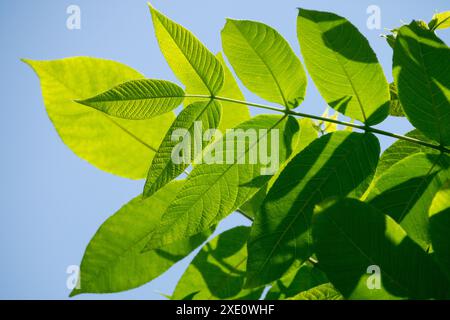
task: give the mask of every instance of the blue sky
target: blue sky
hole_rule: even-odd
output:
[[[37,78],[26,65],[20,62],[19,58],[54,59],[72,56],[91,56],[112,59],[128,64],[150,77],[176,81],[158,48],[146,2],[139,0],[57,0],[0,0],[1,75],[0,82],[2,112],[0,131],[1,150],[0,255],[0,299],[67,299],[69,291],[66,287],[66,266],[79,264],[87,243],[104,220],[129,200],[141,192],[143,181],[131,181],[110,175],[95,168],[75,156],[59,139],[45,112]],[[450,9],[447,1],[391,0],[280,0],[152,0],[153,6],[191,30],[214,52],[221,51],[220,32],[227,18],[258,20],[275,27],[291,44],[295,51],[300,53],[296,38],[296,8],[300,7],[335,12],[346,17],[360,29],[375,50],[388,78],[392,79],[391,68],[392,51],[380,36],[384,28],[395,27],[414,18],[429,21],[434,12]],[[159,292],[170,294],[187,263],[187,259],[153,282],[129,292],[99,296],[85,295],[75,299],[101,298],[106,299],[161,299]],[[306,100],[300,108],[307,113],[322,114],[326,105],[310,80]],[[66,29],[67,7],[74,4],[81,8],[81,30]],[[378,5],[381,10],[381,30],[369,30],[366,25],[368,16],[366,12],[368,5]],[[380,128],[399,133],[405,133],[411,128],[404,119],[391,118],[383,123]],[[220,227],[224,229],[243,222],[240,217],[232,216]],[[441,31],[440,37],[448,43],[450,39],[450,31]],[[244,89],[247,99],[256,102],[262,101]],[[392,139],[380,138],[383,149],[391,143]]]

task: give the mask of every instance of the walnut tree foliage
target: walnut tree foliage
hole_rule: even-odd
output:
[[[450,50],[435,32],[450,27],[448,12],[435,15],[429,24],[413,21],[394,30],[387,38],[393,50],[393,83],[389,83],[375,53],[364,36],[348,20],[333,13],[298,9],[297,30],[303,64],[280,33],[262,22],[228,19],[221,33],[223,53],[213,54],[189,31],[150,6],[150,12],[159,46],[170,67],[182,85],[159,79],[146,79],[137,71],[118,62],[86,57],[77,57],[51,61],[24,60],[40,78],[46,110],[61,139],[76,154],[98,168],[125,178],[146,180],[142,194],[132,199],[102,224],[88,245],[81,263],[80,284],[71,294],[120,292],[138,287],[158,277],[178,261],[198,249],[172,295],[172,299],[258,299],[269,286],[266,299],[449,299],[450,293]],[[233,140],[229,133],[211,139],[187,155],[188,163],[176,163],[170,156],[177,143],[170,137],[181,127],[187,135],[194,133],[200,120],[202,129],[255,129],[281,132],[275,139],[280,165],[277,172],[262,174],[260,163],[197,163],[196,159],[207,152],[227,153],[216,146]],[[317,116],[301,113],[307,85],[307,72],[334,115]],[[416,128],[404,136],[374,128],[389,116],[403,116]],[[217,224],[235,210],[254,222],[250,227],[240,226],[211,237]],[[271,104],[267,105],[245,101],[237,80],[252,92]],[[260,136],[252,144],[245,139],[243,156],[248,157],[268,139]],[[380,156],[379,135],[397,138],[395,142]],[[249,107],[266,109],[269,113],[251,117]],[[375,289],[371,284],[377,275],[380,284]],[[338,115],[350,118],[349,122],[339,120]],[[177,114],[173,111],[181,105],[185,107]],[[375,266],[379,274],[369,271]]]

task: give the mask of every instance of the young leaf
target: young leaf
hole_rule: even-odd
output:
[[[313,230],[314,246],[321,268],[327,275],[332,284],[340,291],[345,298],[356,299],[385,299],[408,298],[417,299],[444,298],[449,289],[449,284],[432,258],[407,236],[405,232],[393,219],[367,204],[354,199],[347,198],[331,201],[318,207],[313,219]]]
[[[195,138],[196,124],[199,124],[202,132],[211,129],[216,129],[220,122],[222,109],[219,102],[212,100],[208,102],[196,102],[181,111],[166,134],[151,164],[148,174],[143,193],[144,197],[149,197],[159,189],[178,176],[189,166],[191,161],[202,152],[202,147],[195,151]],[[184,142],[185,139],[189,139],[190,143],[188,147],[190,151],[190,155],[184,155],[186,161],[179,163],[174,163],[172,157],[177,145]],[[178,136],[174,139],[173,135],[179,130],[186,130],[181,136],[181,143]],[[199,139],[203,139],[202,135]]]
[[[133,199],[103,223],[87,247],[81,264],[80,277],[80,288],[73,291],[71,296],[83,293],[107,293],[123,291],[137,287],[146,283],[157,277],[178,261],[186,256],[204,241],[207,237],[208,233],[196,235],[189,239],[175,243],[162,249],[143,253],[141,252],[148,238],[148,234],[155,228],[162,214],[173,199],[183,183],[182,181],[174,181],[149,198],[144,200],[139,196]]]
[[[331,196],[344,196],[348,195],[359,197],[367,186],[375,170],[379,155],[380,149],[377,138],[371,134],[363,134],[340,131],[325,135],[316,140],[291,160],[281,173],[265,199],[261,209],[261,213],[257,215],[252,227],[251,235],[248,244],[249,257],[247,268],[248,277],[247,282],[248,287],[257,287],[271,282],[281,277],[296,260],[304,261],[312,254],[311,245],[310,225],[314,207],[317,203]]]
[[[432,154],[437,154],[440,152],[431,148],[403,140],[397,140],[389,147],[384,151],[379,160],[376,173],[374,178],[374,182],[386,171],[395,164],[401,160],[411,155],[421,152]],[[406,136],[427,142],[433,142],[422,134],[419,130],[415,129],[407,133]]]
[[[297,262],[292,266],[285,276],[274,283],[266,295],[265,300],[279,300],[291,298],[296,296],[301,292],[306,291],[324,283],[328,282],[325,274],[316,267],[307,261],[302,264]]]
[[[307,81],[306,76],[300,61],[284,38],[274,29],[262,23],[252,21],[228,19],[222,33],[222,45],[225,53],[239,78],[247,88],[266,100],[291,108],[297,107],[304,99]]]
[[[298,131],[298,124],[296,120],[290,117],[286,117],[267,115],[260,115],[243,123],[237,127],[238,131],[229,132],[221,139],[214,143],[216,154],[216,160],[222,157],[222,164],[215,162],[197,165],[189,175],[185,184],[167,210],[162,219],[160,225],[147,245],[147,249],[159,248],[168,243],[189,237],[208,228],[235,210],[254,195],[271,177],[271,166],[276,165],[275,158],[268,159],[266,166],[260,157],[254,158],[256,153],[268,148],[268,153],[277,156],[280,164],[287,158],[292,149],[292,137],[295,131]],[[276,147],[271,149],[272,139]]]
[[[189,88],[188,92],[193,92],[194,89],[196,94],[207,94],[214,95],[218,93],[222,87],[224,79],[224,74],[221,63],[215,57],[193,34],[182,26],[174,22],[152,7],[150,5],[150,10],[152,17],[156,36],[161,50],[173,72],[184,85]]]
[[[450,180],[447,180],[441,189],[436,193],[429,210],[431,239],[435,256],[441,266],[446,273],[448,278],[450,279],[450,205]]]
[[[363,122],[369,125],[374,125],[384,120],[388,115],[390,98],[389,93],[389,86],[382,69],[366,38],[347,20],[337,15],[331,13],[300,9],[298,19],[298,37],[306,66],[320,93],[331,107],[349,117]]]
[[[436,13],[428,25],[430,29],[430,30],[443,29],[450,28],[450,11],[446,11],[444,12]]]
[[[172,113],[168,113],[149,120],[139,121],[133,121],[121,119],[114,119],[94,109],[75,103],[74,100],[86,99],[126,81],[143,78],[141,74],[127,66],[113,61],[84,57],[77,57],[51,61],[39,61],[23,60],[31,66],[39,77],[41,81],[42,92],[46,109],[51,120],[63,142],[76,154],[100,169],[124,177],[138,179],[145,177],[149,162],[153,157],[157,148],[174,117]]]
[[[450,145],[450,89],[450,50],[444,42],[436,36],[434,32],[420,27],[415,21],[410,24],[399,29],[394,50],[393,66],[393,75],[398,88],[398,95],[404,111],[407,117],[413,125],[428,137],[437,141],[443,145]]]
[[[220,122],[219,129],[222,132],[235,127],[241,123],[250,119],[250,114],[249,109],[247,106],[240,104],[225,101],[221,101],[223,109],[222,118]],[[224,72],[224,81],[222,89],[220,91],[220,95],[232,99],[244,101],[245,98],[240,89],[233,75],[230,70],[227,66],[221,53],[218,53],[216,56],[222,65]],[[190,90],[189,86],[187,90]]]
[[[432,154],[418,153],[407,157],[394,165],[382,174],[374,183],[366,200],[370,204],[391,217],[400,224],[412,239],[425,249],[427,249],[431,243],[429,232],[429,226],[428,209],[435,194],[442,186],[447,179],[450,179],[450,157],[444,154],[440,155]]]
[[[79,103],[92,107],[109,115],[120,118],[134,120],[142,120],[151,118],[171,111],[182,103],[184,96],[184,91],[178,86],[168,81],[147,79],[141,80],[132,80],[119,85],[105,92],[88,99],[76,101]]]
[[[405,117],[405,115],[399,99],[398,96],[397,88],[394,82],[393,82],[389,84],[390,92],[390,102],[389,115],[397,117]]]
[[[330,283],[325,283],[312,288],[306,291],[302,292],[295,296],[288,300],[342,300],[344,299],[340,292],[336,290],[336,288]]]
[[[260,288],[253,290],[249,290],[243,289],[245,278],[245,262],[247,258],[246,242],[251,228],[240,226],[224,232],[206,244],[193,260],[179,281],[173,294],[172,299],[180,299],[194,292],[199,292],[192,298],[197,300],[228,299],[258,299],[261,295],[264,288]]]

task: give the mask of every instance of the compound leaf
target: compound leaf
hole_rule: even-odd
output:
[[[241,124],[233,131],[229,132],[221,139],[211,145],[216,156],[195,167],[188,177],[187,181],[167,210],[162,219],[160,225],[147,245],[147,249],[158,248],[164,245],[190,236],[208,228],[235,210],[254,195],[271,177],[278,169],[278,165],[286,159],[292,150],[292,137],[298,129],[298,123],[294,118],[268,115],[260,115]],[[257,155],[266,151],[270,158],[264,160]]]

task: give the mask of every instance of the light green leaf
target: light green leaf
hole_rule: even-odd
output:
[[[255,217],[258,213],[265,198],[268,192],[277,178],[279,174],[291,159],[305,148],[316,139],[318,138],[318,132],[314,126],[314,122],[310,119],[306,118],[298,119],[299,123],[299,130],[294,141],[294,145],[293,150],[289,157],[280,167],[277,173],[268,181],[266,185],[259,190],[254,196],[240,207],[240,210],[250,217]]]
[[[442,12],[434,14],[432,19],[428,25],[431,30],[443,29],[450,28],[450,11],[444,11],[446,12]]]
[[[262,23],[252,21],[227,19],[227,23],[222,31],[222,45],[225,53],[237,75],[246,87],[264,99],[291,108],[297,107],[304,99],[307,81],[305,73],[300,61],[284,38],[274,29]]]
[[[384,151],[379,161],[377,169],[375,176],[374,181],[386,171],[393,165],[403,159],[407,157],[416,153],[422,152],[432,154],[437,154],[440,152],[431,148],[407,141],[403,140],[397,140],[389,147]],[[406,136],[427,142],[433,142],[422,134],[419,130],[415,129],[407,133]]]
[[[281,173],[277,180],[270,190],[262,206],[261,213],[257,215],[252,227],[251,235],[248,244],[249,258],[247,268],[248,276],[247,283],[248,287],[255,287],[269,283],[281,277],[296,260],[304,261],[312,255],[310,227],[314,206],[319,202],[331,196],[344,196],[348,195],[359,197],[368,185],[377,165],[380,149],[377,138],[371,134],[363,134],[340,131],[325,135],[316,140],[291,160]]]
[[[265,300],[280,300],[294,297],[300,293],[315,287],[328,281],[324,273],[307,261],[302,264],[297,261],[288,271],[283,278],[279,279],[275,282],[267,293]]]
[[[145,284],[163,273],[179,260],[187,255],[205,240],[209,233],[201,234],[173,244],[162,249],[143,253],[141,252],[151,232],[156,226],[163,213],[169,204],[174,198],[176,193],[183,185],[183,181],[174,181],[149,198],[144,200],[139,196],[133,199],[103,223],[87,247],[81,264],[80,275],[80,288],[73,291],[71,296],[83,293],[108,293],[128,290]]]
[[[281,164],[288,156],[292,149],[292,137],[298,129],[298,123],[294,118],[269,115],[259,115],[238,126],[239,131],[229,132],[224,137],[213,144],[217,161],[207,162],[196,166],[187,178],[187,182],[171,204],[164,215],[159,226],[148,243],[147,249],[159,248],[168,243],[189,237],[206,229],[228,215],[253,196],[271,177],[271,166],[276,164],[275,158],[270,157],[267,165],[262,165],[262,159],[255,154],[267,149],[269,155],[277,155]],[[222,157],[223,164],[217,164],[218,156]]]
[[[169,19],[151,6],[150,6],[155,32],[160,48],[170,67],[177,77],[185,86],[190,88],[189,93],[195,88],[197,94],[207,94],[214,95],[218,93],[222,87],[224,80],[224,73],[221,64],[207,48],[189,31],[182,26]]]
[[[181,278],[177,285],[172,298],[176,300],[185,297],[194,292],[199,292],[192,298],[196,300],[230,299],[234,300],[239,299],[258,299],[261,295],[264,288],[249,290],[243,289],[245,278],[245,264],[247,257],[246,242],[249,234],[250,228],[240,226],[227,231],[221,234],[206,244],[196,256]]]
[[[113,61],[84,57],[77,57],[59,60],[47,61],[39,61],[23,60],[34,69],[41,81],[42,92],[46,109],[51,120],[63,142],[76,154],[100,169],[124,177],[136,179],[145,177],[149,165],[164,135],[174,118],[173,113],[168,113],[149,120],[135,121],[120,119],[114,119],[94,109],[75,103],[74,100],[86,99],[102,92],[125,81],[143,78],[141,74],[127,66]]]
[[[381,122],[388,116],[389,106],[389,86],[382,69],[366,38],[346,19],[331,13],[300,9],[298,20],[298,37],[306,66],[320,93],[331,107],[349,117],[363,122],[370,126]]]
[[[230,129],[235,127],[241,123],[250,119],[250,112],[248,107],[244,105],[225,101],[221,101],[222,106],[223,110],[222,118],[219,126],[219,130],[224,133],[226,132],[226,129]],[[245,101],[245,98],[240,89],[233,75],[230,70],[227,66],[225,62],[221,53],[218,53],[216,56],[222,65],[224,72],[224,83],[222,88],[220,91],[221,96],[237,100]],[[190,89],[188,86],[188,93]]]
[[[450,180],[447,180],[443,187],[438,191],[433,199],[429,210],[431,239],[433,246],[434,253],[438,261],[442,268],[446,273],[448,278],[450,279],[450,205]]]
[[[340,292],[335,289],[331,283],[325,283],[312,288],[306,291],[302,292],[295,296],[288,300],[342,300],[344,299]]]
[[[92,107],[109,115],[120,118],[134,120],[142,120],[151,118],[171,111],[181,104],[184,98],[184,91],[178,86],[168,81],[149,79],[137,80],[128,81],[91,98],[77,101],[79,103]]]
[[[389,84],[390,92],[390,106],[389,113],[391,116],[400,117],[405,117],[405,115],[399,99],[398,96],[397,88],[394,82],[393,82]]]
[[[143,193],[145,197],[149,197],[162,187],[175,178],[179,176],[202,151],[203,146],[199,144],[203,138],[202,132],[211,129],[216,129],[220,123],[222,109],[219,102],[212,100],[208,102],[195,102],[183,110],[177,117],[164,138],[153,160],[149,170]],[[183,154],[185,160],[180,163],[174,163],[172,156],[173,152],[182,152],[176,148],[178,144],[182,144],[185,140],[189,142],[188,149],[190,155]],[[201,136],[196,139],[198,130]],[[184,133],[177,131],[185,129]]]
[[[444,276],[432,258],[407,236],[405,232],[393,219],[371,206],[355,199],[346,198],[329,202],[318,207],[313,219],[313,231],[314,245],[321,269],[326,273],[331,283],[342,293],[345,298],[356,299],[385,299],[408,298],[417,299],[444,298],[450,287]],[[380,282],[376,281],[378,274]]]
[[[398,90],[398,95],[404,111],[407,117],[413,125],[428,137],[437,141],[444,145],[450,145],[450,89],[450,48],[431,31],[420,27],[415,21],[410,24],[399,29],[394,51],[393,68],[393,74]]]
[[[374,183],[366,200],[370,204],[390,216],[399,223],[412,239],[425,249],[429,247],[430,243],[428,209],[435,194],[450,177],[450,157],[443,155],[418,153],[407,157],[395,164],[382,174]]]

